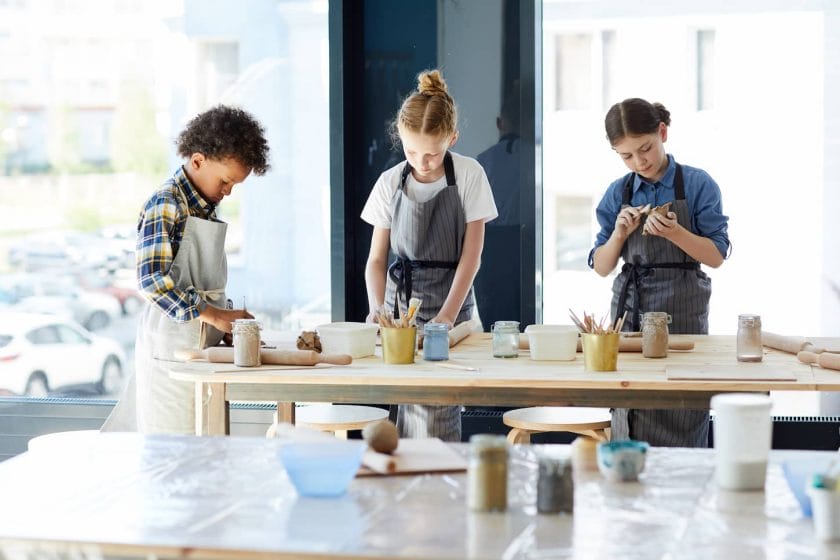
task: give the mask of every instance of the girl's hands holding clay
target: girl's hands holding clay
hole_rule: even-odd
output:
[[[651,212],[646,219],[644,226],[644,232],[651,235],[669,238],[681,227],[678,222],[675,212],[669,212],[666,214],[662,214],[655,212]]]
[[[629,235],[639,227],[643,213],[642,211],[644,207],[625,206],[619,213],[616,219],[614,233],[614,235],[619,235],[622,239],[626,239]]]

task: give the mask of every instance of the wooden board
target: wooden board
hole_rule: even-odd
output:
[[[695,365],[687,364],[682,364],[674,366],[665,366],[667,380],[735,380],[758,381],[796,381],[796,377],[793,373],[762,363],[737,363],[739,364],[725,365],[699,364]]]
[[[367,463],[370,459],[378,463],[383,459],[391,459],[393,463],[393,471],[387,474],[398,474],[449,471],[464,471],[467,467],[467,460],[448,444],[437,438],[404,438],[399,441],[399,445],[390,458],[370,451],[367,452],[363,463]],[[375,475],[384,473],[374,471],[363,464],[357,476]]]

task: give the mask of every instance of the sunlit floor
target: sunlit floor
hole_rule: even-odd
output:
[[[775,416],[802,416],[833,415],[840,414],[840,403],[823,403],[823,411],[820,407],[820,393],[816,391],[786,391],[784,392],[771,392],[771,397],[773,402],[772,413]],[[826,404],[834,404],[834,406],[826,406]]]

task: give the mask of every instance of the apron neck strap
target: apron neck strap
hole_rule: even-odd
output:
[[[452,157],[449,151],[447,151],[444,158],[444,168],[447,184],[447,186],[452,186],[456,185],[454,167]],[[405,187],[408,176],[412,169],[411,165],[406,161],[405,165],[401,174],[400,187],[401,190],[405,191]]]

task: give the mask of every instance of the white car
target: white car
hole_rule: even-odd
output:
[[[120,345],[114,340],[93,334],[77,324],[52,315],[46,315],[0,311],[0,388],[19,394],[43,396],[60,387],[88,383],[95,384],[101,394],[114,394],[120,390],[126,368],[126,356]]]

